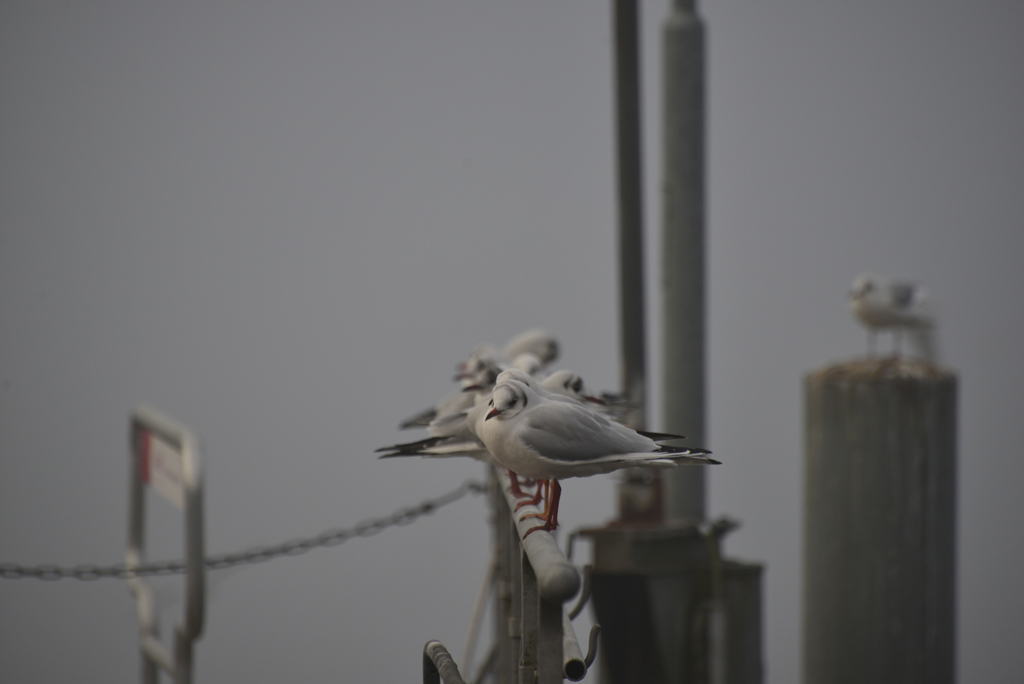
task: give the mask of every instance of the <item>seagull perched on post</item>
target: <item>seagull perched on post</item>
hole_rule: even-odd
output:
[[[851,310],[861,324],[867,327],[869,355],[875,356],[875,340],[878,330],[892,329],[894,336],[894,355],[899,356],[903,330],[908,329],[926,361],[934,361],[934,321],[931,314],[926,290],[920,284],[904,281],[889,280],[871,273],[862,273],[855,278],[848,294]]]
[[[659,443],[681,436],[638,432],[608,419],[578,403],[548,399],[519,380],[506,380],[495,385],[482,425],[474,426],[478,436],[496,462],[521,476],[538,480],[545,486],[545,513],[535,515],[545,523],[528,531],[555,529],[561,489],[559,479],[588,476],[636,466],[673,467],[682,464],[716,464],[705,449],[667,446]]]

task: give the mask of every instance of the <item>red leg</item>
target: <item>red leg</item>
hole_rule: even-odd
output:
[[[549,489],[544,515],[545,523],[530,529],[523,536],[524,540],[531,532],[542,529],[548,531],[552,531],[557,528],[558,523],[557,516],[561,491],[560,483],[556,480],[550,480],[548,485]],[[523,516],[526,517],[543,517],[542,516]]]
[[[533,506],[540,501],[539,497],[526,493],[521,489],[519,481],[519,476],[511,470],[506,469],[508,473],[510,481],[510,491],[516,498],[521,499],[529,497],[534,497]],[[533,486],[536,482],[535,480],[528,478],[524,478],[524,486]]]
[[[536,505],[543,498],[545,505],[543,511],[544,512],[527,514],[522,517],[525,518],[533,518],[546,519],[547,505],[547,500],[550,490],[550,480],[540,480],[538,483],[538,488],[537,497],[532,501],[520,503],[516,510],[524,505],[531,504]],[[542,498],[541,494],[542,490],[544,493]]]
[[[539,480],[537,483],[537,490],[535,495],[530,499],[519,502],[514,510],[518,511],[522,506],[531,505],[537,506],[543,498],[542,492],[544,491],[547,480]]]
[[[521,490],[518,479],[518,475],[511,470],[507,470],[510,481],[510,492],[517,498],[523,498],[529,496]]]

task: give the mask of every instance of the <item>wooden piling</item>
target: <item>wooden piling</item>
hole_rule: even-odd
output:
[[[905,684],[952,684],[955,673],[955,575],[957,388],[956,375],[928,364],[908,359],[885,358],[839,363],[811,373],[805,378],[805,475],[803,611],[803,684],[890,682]]]

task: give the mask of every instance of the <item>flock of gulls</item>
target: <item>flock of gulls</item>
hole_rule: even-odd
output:
[[[383,458],[406,456],[438,457],[467,456],[508,470],[513,494],[521,500],[519,506],[544,504],[542,513],[528,515],[543,522],[527,531],[526,535],[540,529],[551,531],[556,528],[562,479],[589,476],[632,467],[672,467],[689,464],[716,464],[706,449],[668,445],[663,442],[682,439],[680,435],[635,431],[618,421],[626,402],[613,394],[591,395],[580,377],[568,369],[548,373],[548,366],[559,356],[558,342],[542,329],[526,331],[509,341],[500,352],[491,345],[480,345],[457,368],[458,390],[440,400],[436,405],[401,422],[400,428],[426,428],[428,438],[378,449]],[[534,494],[522,490],[536,485]]]
[[[519,506],[544,504],[542,513],[530,514],[543,522],[527,532],[556,529],[562,479],[606,473],[629,467],[667,467],[716,464],[705,448],[673,446],[665,443],[683,439],[681,435],[636,431],[619,422],[630,408],[621,397],[606,393],[599,396],[589,393],[581,377],[569,370],[548,371],[551,363],[559,356],[559,344],[549,333],[535,328],[513,338],[500,350],[490,345],[480,345],[456,368],[459,387],[431,407],[399,423],[401,429],[424,428],[428,433],[426,439],[379,448],[383,458],[414,456],[433,458],[466,456],[509,471],[512,492],[520,501]],[[930,361],[933,320],[928,310],[926,291],[919,285],[863,274],[855,279],[848,295],[852,314],[869,330],[869,355],[874,355],[876,332],[886,329],[894,330],[894,356],[899,354],[903,330],[916,334],[925,359]],[[534,494],[523,490],[535,486]]]

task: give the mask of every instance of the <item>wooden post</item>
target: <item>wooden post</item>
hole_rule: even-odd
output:
[[[955,670],[956,375],[918,361],[891,358],[861,360],[829,366],[805,377],[805,454],[803,684],[884,682],[952,684]]]

